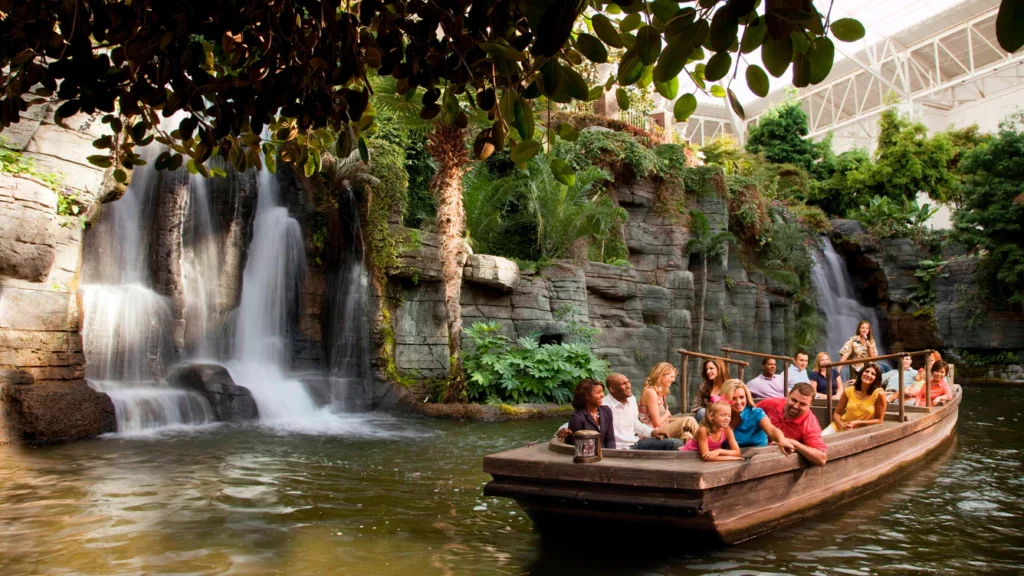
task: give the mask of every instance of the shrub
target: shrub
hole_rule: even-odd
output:
[[[926,222],[939,210],[926,203],[922,205],[906,199],[898,200],[892,200],[888,197],[874,196],[863,207],[852,215],[865,226],[870,233],[879,238],[908,238],[921,239],[927,231]]]
[[[610,371],[609,362],[596,358],[587,342],[577,342],[540,345],[536,336],[523,337],[514,341],[500,333],[501,325],[496,322],[475,323],[464,331],[464,335],[472,345],[472,350],[464,352],[464,365],[467,375],[467,393],[470,400],[491,403],[527,403],[554,402],[563,404],[571,401],[576,384],[584,378],[604,379]]]
[[[656,170],[659,160],[656,154],[627,133],[602,130],[583,130],[576,142],[559,142],[556,148],[556,155],[564,159],[578,172],[592,166],[596,166],[608,170],[616,181],[632,182],[652,175]]]
[[[763,154],[768,161],[779,164],[792,164],[809,171],[813,168],[815,161],[820,154],[814,142],[806,138],[809,130],[807,116],[796,100],[788,100],[777,106],[772,108],[754,125],[750,127],[746,150],[754,154]]]

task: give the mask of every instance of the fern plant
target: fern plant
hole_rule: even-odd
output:
[[[587,344],[580,342],[541,345],[535,335],[514,340],[500,333],[501,325],[496,322],[475,323],[464,331],[464,335],[472,345],[473,350],[464,352],[464,365],[467,375],[467,395],[470,400],[488,403],[531,403],[552,402],[564,404],[571,400],[576,384],[584,378],[605,379],[611,367],[607,361],[597,358]]]

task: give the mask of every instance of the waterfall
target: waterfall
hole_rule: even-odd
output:
[[[348,233],[344,243],[343,258],[335,277],[332,281],[327,347],[331,382],[332,401],[337,409],[348,411],[367,409],[368,400],[363,392],[368,378],[372,378],[370,360],[370,334],[369,279],[364,262],[364,256],[357,204],[350,187],[345,187],[342,208],[342,229]]]
[[[160,147],[153,145],[139,150],[147,165],[137,168],[125,195],[111,206],[112,217],[105,223],[109,228],[101,233],[105,243],[100,249],[104,261],[94,266],[96,278],[88,278],[81,288],[84,312],[82,335],[87,364],[86,379],[92,387],[110,396],[115,406],[119,432],[136,432],[173,425],[201,424],[213,421],[213,413],[205,398],[194,392],[171,388],[160,380],[162,370],[173,358],[171,307],[167,299],[153,290],[152,272],[149,266],[151,241],[148,226],[154,216],[155,191],[159,189],[160,176],[153,166]]]
[[[189,356],[196,358],[211,358],[215,356],[211,322],[215,316],[220,277],[220,260],[211,213],[211,202],[206,178],[197,174],[190,177],[185,219],[182,234],[182,266],[186,349]]]
[[[290,354],[290,333],[297,317],[301,298],[301,289],[306,270],[303,238],[299,224],[280,203],[277,178],[264,168],[258,177],[258,196],[253,236],[243,276],[241,303],[236,315],[234,360],[227,366],[235,382],[249,389],[257,405],[261,421],[289,425],[318,417],[321,412],[303,383],[286,375]]]
[[[826,237],[820,241],[821,252],[814,251],[815,264],[812,273],[812,281],[819,307],[825,319],[827,336],[824,349],[834,361],[839,361],[839,351],[848,339],[856,333],[858,323],[863,319],[869,322],[880,355],[885,353],[880,323],[874,308],[862,305],[857,299],[845,261],[835,250],[831,242]]]

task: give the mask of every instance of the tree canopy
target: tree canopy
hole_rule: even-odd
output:
[[[143,162],[133,149],[156,138],[173,148],[156,161],[162,167],[176,167],[191,159],[190,169],[205,173],[203,162],[216,152],[238,169],[272,163],[275,155],[312,173],[320,168],[320,152],[331,148],[342,158],[355,149],[369,153],[362,133],[373,124],[368,70],[397,79],[397,94],[422,100],[422,116],[463,128],[468,122],[458,102],[486,111],[493,123],[478,133],[475,148],[478,158],[509,144],[521,162],[552,145],[558,131],[537,131],[533,121],[532,102],[542,96],[555,104],[589,100],[616,86],[651,85],[675,99],[682,83],[726,98],[739,116],[744,112],[730,87],[741,59],[760,47],[763,67],[778,78],[791,69],[796,87],[822,81],[832,66],[835,47],[827,34],[848,42],[863,37],[864,27],[852,19],[831,20],[809,0],[780,0],[758,8],[755,0],[703,0],[689,7],[667,0],[465,0],[446,2],[381,0],[341,3],[320,0],[135,2],[119,0],[0,0],[0,82],[0,127],[17,122],[30,105],[55,96],[64,102],[56,113],[58,122],[78,112],[104,112],[112,133],[97,140],[93,164],[116,167],[115,178],[125,180],[125,169]],[[585,58],[600,64],[614,48],[625,49],[615,74],[606,86],[590,86],[577,70]],[[746,79],[756,93],[765,88],[764,70],[755,64]],[[693,111],[693,92],[677,99],[676,116],[681,121]]]

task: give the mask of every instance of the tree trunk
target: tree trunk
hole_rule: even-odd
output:
[[[706,299],[708,280],[708,272],[707,255],[702,256],[703,264],[702,293],[697,346],[697,351],[702,352],[703,335],[705,319]]]
[[[465,215],[462,198],[462,178],[469,159],[465,144],[464,130],[438,123],[428,139],[427,150],[438,163],[438,169],[429,187],[438,202],[437,216],[439,239],[439,254],[448,332],[449,362],[448,380],[442,400],[446,402],[466,401],[466,393],[460,353],[462,324],[461,311],[461,286],[464,266],[467,254],[463,237],[465,225]]]

